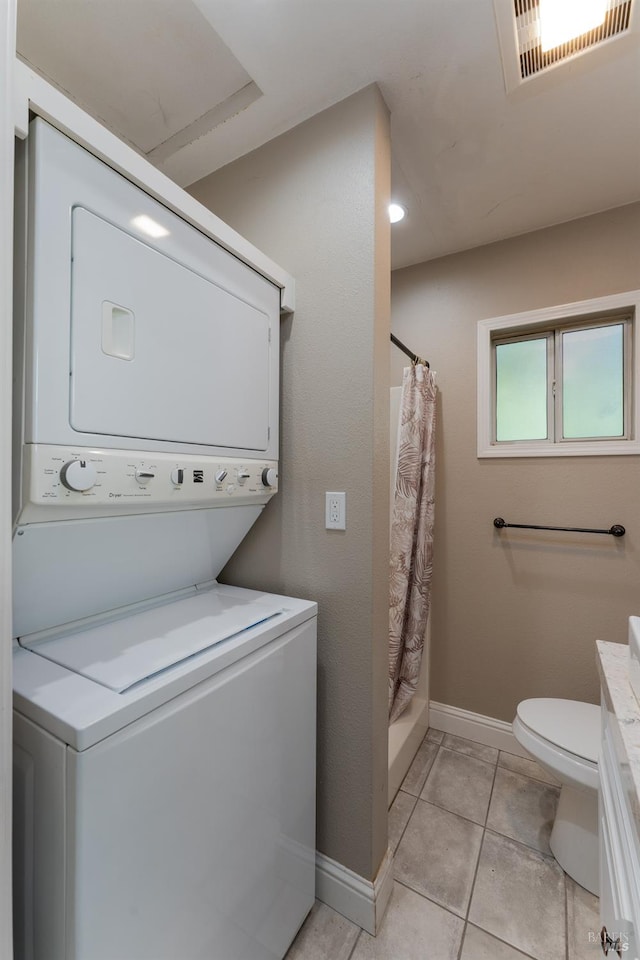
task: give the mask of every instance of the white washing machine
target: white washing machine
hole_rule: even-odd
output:
[[[17,648],[14,659],[15,731],[16,956],[64,960],[269,960],[282,958],[314,899],[315,667],[315,607],[311,603],[214,585],[187,597],[81,631]]]
[[[216,576],[278,488],[278,289],[40,119],[35,120],[17,170],[18,250],[24,255],[17,283],[14,586],[14,888],[17,960],[280,960],[313,903],[315,866],[315,760],[316,604],[218,584]]]

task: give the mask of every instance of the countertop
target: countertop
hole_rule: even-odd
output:
[[[635,818],[636,825],[640,830],[640,706],[634,694],[629,681],[629,645],[598,640],[597,645],[597,659],[604,701],[609,711],[617,721],[623,755],[618,756],[620,763],[623,785]]]

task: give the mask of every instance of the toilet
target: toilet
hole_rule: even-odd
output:
[[[520,745],[548,772],[561,783],[561,791],[550,841],[551,851],[563,870],[579,884],[595,895],[599,894],[598,837],[598,760],[601,734],[600,706],[571,700],[545,698],[525,700],[518,705],[516,718],[513,723],[513,732]]]

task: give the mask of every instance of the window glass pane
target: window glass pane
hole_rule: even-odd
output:
[[[547,418],[547,338],[537,338],[509,343],[496,345],[496,441],[529,440],[546,439],[548,435]]]
[[[566,332],[562,333],[563,371],[563,436],[568,439],[595,437],[620,437],[624,435],[623,375],[623,323]]]

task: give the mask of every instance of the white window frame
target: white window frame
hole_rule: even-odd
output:
[[[629,292],[479,321],[477,328],[477,454],[478,458],[547,457],[622,455],[640,455],[640,329],[640,289]],[[546,440],[494,442],[494,382],[493,342],[503,337],[533,334],[574,323],[596,324],[600,319],[603,324],[622,314],[631,315],[632,333],[629,353],[626,358],[625,375],[631,373],[629,409],[628,438],[550,441]]]

